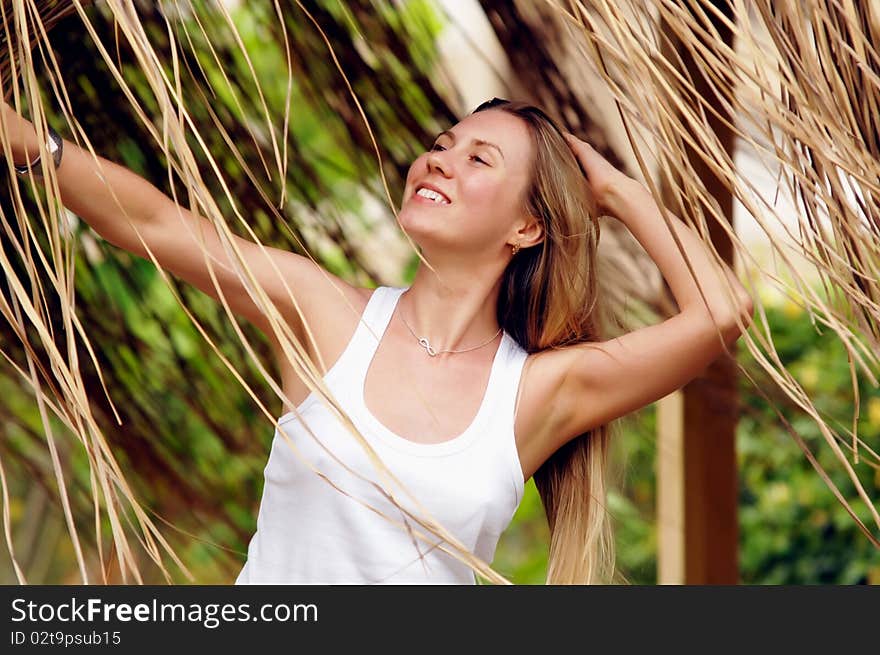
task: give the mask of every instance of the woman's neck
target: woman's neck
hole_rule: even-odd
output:
[[[425,337],[436,350],[459,350],[479,345],[491,339],[499,330],[496,311],[500,282],[495,276],[475,275],[473,271],[440,271],[436,273],[421,265],[411,286],[401,299],[398,311],[418,337]]]

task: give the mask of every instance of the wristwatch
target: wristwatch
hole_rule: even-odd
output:
[[[63,140],[50,125],[48,128],[49,140],[47,144],[47,148],[52,155],[55,168],[57,169],[61,162],[63,150]],[[41,171],[35,168],[40,162],[41,157],[39,154],[33,161],[28,164],[22,165],[14,165],[15,172],[21,175],[26,175],[32,170],[35,175],[41,175]]]

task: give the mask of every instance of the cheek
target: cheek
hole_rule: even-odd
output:
[[[509,230],[512,218],[516,210],[516,201],[504,184],[491,185],[481,184],[467,189],[466,200],[463,206],[463,211],[458,218],[473,240],[475,245],[482,249],[488,245],[497,243],[499,239],[503,239]]]
[[[405,181],[405,184],[408,188],[412,183],[412,181],[415,177],[424,176],[427,168],[426,163],[426,155],[421,155],[413,161],[408,170]]]
[[[468,208],[483,217],[484,221],[493,224],[500,224],[506,228],[512,217],[521,211],[521,201],[515,188],[511,184],[492,181],[492,183],[475,184],[467,190]]]
[[[493,212],[501,210],[506,207],[509,201],[509,193],[506,185],[493,180],[488,181],[485,179],[475,179],[463,186],[463,194],[467,199],[469,206],[476,209],[476,207],[489,209]]]

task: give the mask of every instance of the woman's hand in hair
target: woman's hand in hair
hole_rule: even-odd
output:
[[[585,175],[593,196],[600,210],[607,213],[609,209],[607,201],[612,191],[620,187],[639,183],[615,167],[588,143],[569,133],[564,133],[567,142]]]

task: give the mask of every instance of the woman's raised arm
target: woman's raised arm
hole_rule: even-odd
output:
[[[680,312],[664,321],[603,342],[581,344],[541,353],[533,364],[541,373],[537,378],[550,380],[556,414],[551,421],[558,429],[547,435],[539,446],[543,457],[549,456],[569,439],[660,399],[696,377],[738,337],[751,321],[753,309],[751,298],[728,266],[716,262],[699,236],[671,212],[658,206],[646,187],[616,169],[587,144],[573,137],[567,137],[599,205],[605,212],[623,222],[656,263],[671,289]],[[664,217],[664,212],[697,278],[692,275]]]
[[[217,299],[219,295],[211,276],[212,269],[223,295],[233,312],[249,320],[275,341],[268,318],[251,298],[243,281],[210,221],[177,204],[148,181],[129,170],[104,158],[95,159],[91,153],[65,140],[62,160],[57,172],[62,204],[86,222],[107,241],[138,256],[149,258],[147,247],[160,266]],[[335,297],[333,285],[343,288],[350,285],[321,268],[309,259],[288,251],[267,247],[236,236],[234,242],[256,280],[300,339],[304,339],[303,328],[294,303],[299,304],[308,321],[311,307],[322,299]],[[32,161],[39,151],[39,140],[33,125],[4,102],[2,119],[9,135],[14,164],[22,164]],[[206,255],[211,258],[211,268],[206,261]]]

